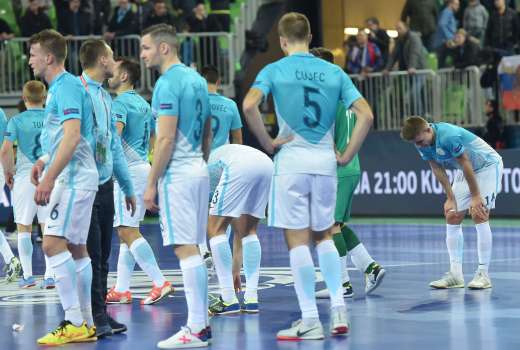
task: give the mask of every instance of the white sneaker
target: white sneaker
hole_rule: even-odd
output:
[[[365,274],[365,294],[367,295],[374,291],[380,284],[382,281],[384,277],[386,272],[384,268],[378,264],[377,263],[373,263],[374,265],[371,272],[367,274]]]
[[[472,281],[468,284],[468,288],[473,289],[485,289],[492,288],[492,285],[489,277],[487,273],[487,272],[481,270],[477,270]]]
[[[443,289],[460,288],[464,288],[464,279],[459,277],[455,275],[451,272],[447,272],[441,279],[434,281],[430,282],[430,287],[437,289]]]
[[[286,329],[282,330],[277,333],[277,340],[295,341],[302,340],[319,340],[324,339],[323,326],[322,328],[321,322],[317,322],[314,326],[310,327],[305,327],[301,319],[292,323],[291,328]]]
[[[181,330],[169,338],[165,340],[158,342],[157,345],[159,348],[166,349],[189,348],[205,347],[209,346],[211,337],[211,331],[209,327],[205,328],[199,333],[193,333],[189,327],[185,326],[186,327],[181,327]]]
[[[347,318],[346,307],[340,308],[336,308],[331,309],[330,322],[330,331],[332,336],[337,336],[346,335],[348,332],[350,327]]]

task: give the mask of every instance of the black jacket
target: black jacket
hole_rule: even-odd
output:
[[[485,40],[485,46],[491,47],[496,49],[500,49],[512,52],[514,46],[517,42],[520,34],[518,17],[516,12],[508,7],[502,16],[495,10],[490,16],[487,26]]]
[[[61,34],[66,35],[87,35],[92,34],[91,18],[89,14],[80,9],[75,15],[70,9],[65,9],[67,10],[61,12],[58,17],[58,30]],[[77,28],[74,28],[76,24]],[[77,21],[77,24],[74,22]]]
[[[120,36],[134,34],[138,34],[138,27],[136,14],[132,10],[131,8],[128,10],[123,18],[120,22],[117,22],[118,14],[119,7],[116,7],[113,12],[113,14],[108,26],[108,32],[115,32],[116,36]]]
[[[29,37],[36,33],[37,33],[43,30],[52,28],[52,26],[49,17],[40,9],[36,15],[32,11],[27,10],[23,17],[22,17],[20,22],[21,28],[21,32],[23,37]]]

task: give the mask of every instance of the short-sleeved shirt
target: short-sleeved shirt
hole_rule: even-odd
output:
[[[159,120],[163,117],[178,117],[174,150],[172,153],[171,160],[165,173],[174,176],[188,176],[207,175],[206,165],[202,157],[202,143],[205,122],[209,115],[209,107],[207,83],[196,71],[181,64],[173,64],[158,80],[154,88],[152,99],[152,111],[157,121],[156,129],[159,134]]]
[[[63,72],[56,76],[50,84],[45,109],[45,118],[41,136],[43,152],[50,155],[50,165],[54,161],[58,147],[63,137],[64,132],[62,124],[68,120],[77,119],[81,121],[81,137],[70,161],[58,177],[58,181],[66,185],[68,189],[91,190],[98,190],[98,173],[94,156],[95,144],[95,138],[93,134],[93,124],[92,105],[86,91],[78,78],[67,72]]]
[[[26,176],[31,170],[32,166],[42,154],[42,149],[40,139],[41,130],[42,130],[45,113],[43,108],[31,108],[11,118],[8,123],[7,129],[5,133],[5,138],[13,143],[17,142],[16,169],[16,177]]]
[[[211,149],[213,150],[221,146],[229,143],[229,137],[230,131],[242,128],[242,124],[239,112],[236,103],[232,100],[224,96],[214,93],[210,93],[209,96],[210,111],[212,120],[212,128],[213,140]]]
[[[275,157],[275,175],[300,173],[336,176],[336,160],[334,148],[334,126],[338,104],[340,100],[348,109],[361,96],[350,79],[341,68],[314,56],[308,53],[296,53],[279,60],[264,67],[258,75],[252,87],[261,90],[265,98],[272,92],[278,123],[280,137],[295,136],[292,141],[283,145]]]
[[[124,128],[121,137],[123,150],[129,166],[137,165],[144,163],[148,163],[148,155],[150,143],[150,136],[155,127],[150,105],[138,94],[134,90],[123,92],[114,99],[112,107],[112,112],[116,121],[124,124]]]
[[[334,141],[338,152],[343,153],[346,149],[350,141],[356,122],[356,115],[350,110],[346,109],[344,105],[340,104],[338,108],[335,125]],[[354,158],[346,166],[338,166],[337,171],[337,176],[342,177],[358,175],[361,173],[358,154],[356,154]]]
[[[434,144],[428,147],[417,147],[418,150],[423,160],[431,160],[436,162],[445,168],[462,169],[459,163],[456,159],[464,153],[467,155],[475,172],[492,165],[498,164],[501,160],[501,156],[483,140],[465,129],[448,123],[433,123],[429,125],[433,128],[435,137]]]
[[[6,129],[8,121],[4,111],[0,107],[0,144],[4,143],[3,142],[4,136]]]

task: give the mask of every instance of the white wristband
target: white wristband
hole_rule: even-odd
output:
[[[45,154],[41,156],[38,160],[40,160],[45,164],[47,164],[48,163],[50,159],[50,155],[49,154]]]

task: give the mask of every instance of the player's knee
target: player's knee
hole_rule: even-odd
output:
[[[451,225],[457,225],[461,223],[463,221],[465,213],[463,212],[457,212],[451,211],[445,214],[446,222]]]
[[[471,217],[473,221],[476,224],[480,224],[489,221],[489,212],[488,212],[484,215],[479,215],[473,212],[471,213]]]

